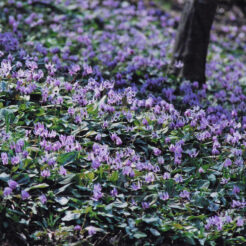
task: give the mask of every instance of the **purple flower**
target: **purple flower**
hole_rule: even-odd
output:
[[[8,76],[10,74],[12,67],[10,61],[4,59],[1,63],[0,74],[2,76]]]
[[[137,184],[135,183],[133,183],[131,187],[132,187],[133,190],[136,191],[140,189],[141,189],[141,183],[140,185],[139,180]]]
[[[246,203],[245,202],[241,202],[236,200],[233,200],[232,203],[231,207],[234,208],[244,208],[246,205]]]
[[[39,195],[39,198],[42,204],[45,204],[47,201],[47,199],[45,195],[43,193],[40,197]]]
[[[242,218],[238,218],[237,221],[237,225],[238,227],[242,227],[244,224],[244,220]]]
[[[156,148],[154,148],[153,151],[155,156],[158,156],[162,153],[160,149]]]
[[[228,178],[229,179],[223,178],[222,178],[220,183],[223,184],[227,184],[230,179]]]
[[[41,171],[41,176],[44,177],[49,177],[50,175],[50,170],[48,169],[44,169],[46,170]]]
[[[95,140],[100,141],[101,141],[102,135],[98,133],[95,138]]]
[[[3,152],[2,154],[1,152],[1,158],[3,165],[7,165],[8,163],[8,157],[7,153]]]
[[[155,178],[155,177],[153,173],[148,173],[145,177],[145,178],[146,183],[149,183],[154,182]]]
[[[203,168],[201,166],[198,171],[200,173],[204,173],[205,172]]]
[[[99,168],[101,164],[99,160],[95,159],[92,161],[92,168],[94,169],[98,169]]]
[[[122,143],[122,141],[120,137],[118,137],[116,133],[114,133],[111,135],[111,139],[117,144],[115,145],[121,145]]]
[[[233,190],[232,193],[236,195],[238,193],[240,193],[240,188],[237,186],[233,186]]]
[[[145,102],[145,107],[147,108],[151,108],[152,107],[154,102],[153,98],[149,97]]]
[[[11,163],[14,165],[18,164],[19,162],[20,164],[20,160],[19,156],[15,156],[11,158]]]
[[[87,229],[89,236],[94,236],[92,235],[96,234],[96,228],[92,226],[89,226],[85,229]]]
[[[197,156],[198,155],[198,151],[195,150],[197,149],[189,149],[191,150],[187,150],[187,155],[188,153],[190,157],[193,158]]]
[[[167,144],[171,142],[171,140],[168,136],[165,140],[166,145]]]
[[[80,225],[76,225],[75,227],[74,225],[74,231],[80,231],[82,229]]]
[[[164,181],[165,180],[170,179],[170,177],[171,177],[169,172],[165,172],[163,176]]]
[[[232,220],[231,216],[227,215],[225,218],[225,220],[227,223],[231,223],[232,221]]]
[[[148,122],[147,119],[144,118],[142,121],[142,124],[146,126],[148,126]]]
[[[109,124],[107,121],[105,121],[104,120],[103,125],[102,127],[105,128],[103,129],[108,128]]]
[[[165,201],[169,199],[169,195],[168,192],[164,192],[159,195],[160,199]]]
[[[110,193],[112,197],[113,195],[115,198],[118,194],[118,192],[116,188],[114,188],[113,191],[112,189]]]
[[[240,166],[238,167],[243,166],[243,162],[244,163],[242,158],[237,158],[234,163],[236,164],[234,165]]]
[[[15,189],[18,185],[18,183],[17,182],[13,180],[9,180],[8,183],[8,184],[11,189]]]
[[[92,67],[86,64],[85,63],[83,67],[84,69],[83,75],[88,75],[93,73]]]
[[[116,142],[116,144],[117,146],[122,144],[122,141],[120,137],[117,137]]]
[[[232,161],[228,158],[224,161],[224,167],[228,167],[232,165]]]
[[[182,183],[183,181],[182,175],[178,174],[177,173],[174,177],[175,182],[178,183]]]
[[[93,194],[93,200],[98,201],[101,197],[102,199],[103,195],[101,191],[102,189],[100,184],[96,184],[94,185]]]
[[[67,171],[66,170],[62,165],[59,170],[59,174],[63,176],[66,176],[67,175]]]
[[[74,115],[75,113],[75,109],[70,107],[69,109],[68,107],[68,114],[70,115]]]
[[[190,200],[190,192],[189,192],[186,190],[185,190],[181,192],[179,196],[182,198],[188,198],[186,199]]]
[[[133,206],[137,206],[137,202],[132,198],[131,203]]]
[[[22,200],[25,200],[29,198],[30,197],[29,193],[25,190],[22,190],[21,194]]]
[[[150,206],[148,202],[143,202],[141,203],[143,208],[144,209],[148,209]]]
[[[161,156],[159,156],[158,159],[158,163],[160,164],[164,164],[164,162],[165,162],[163,157]]]
[[[123,175],[134,177],[135,174],[133,170],[130,166],[125,166],[123,169],[122,174],[123,172]]]
[[[6,187],[4,190],[3,194],[4,196],[5,197],[11,194],[12,193],[12,189],[10,187]]]
[[[212,217],[207,219],[206,223],[207,222],[206,226],[205,224],[205,228],[206,230],[210,230],[212,228],[210,227],[217,226],[217,230],[221,231],[223,226],[223,221],[219,218],[221,217],[215,216]]]
[[[176,61],[174,65],[176,68],[182,68],[184,65],[182,61]]]

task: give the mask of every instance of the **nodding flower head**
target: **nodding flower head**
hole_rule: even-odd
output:
[[[12,189],[10,187],[6,187],[3,192],[4,197],[8,196],[12,193]]]
[[[25,200],[29,198],[30,196],[30,195],[26,190],[22,190],[21,195],[22,200]]]
[[[11,189],[15,189],[18,185],[18,183],[17,182],[13,180],[9,180],[8,183],[8,184]]]

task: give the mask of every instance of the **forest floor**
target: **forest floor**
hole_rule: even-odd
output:
[[[0,244],[8,246],[31,245],[164,245],[246,245],[246,201],[246,72],[245,53],[246,25],[244,19],[236,9],[224,13],[220,7],[212,32],[207,65],[207,82],[200,90],[196,82],[183,81],[167,73],[172,55],[172,50],[180,16],[180,10],[167,5],[163,9],[117,0],[105,0],[101,5],[97,0],[43,1],[4,1],[0,3],[2,10],[0,14],[0,228]]]

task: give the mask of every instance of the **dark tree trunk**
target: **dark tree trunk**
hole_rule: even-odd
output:
[[[201,86],[205,81],[205,74],[206,60],[208,48],[210,37],[210,32],[216,11],[217,4],[217,0],[187,0],[187,1],[184,7],[177,34],[174,48],[173,57],[170,70],[171,72],[184,78],[191,81],[198,81]],[[179,66],[181,62],[184,66]]]

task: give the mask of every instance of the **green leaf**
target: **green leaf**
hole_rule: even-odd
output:
[[[69,201],[69,199],[65,197],[58,197],[54,199],[56,200],[55,201],[59,203],[59,204],[63,206],[64,205],[66,205]]]
[[[76,175],[77,174],[71,174],[73,173],[66,175],[66,176],[63,180],[58,183],[61,184],[65,184],[63,185],[71,183],[73,179]]]
[[[192,171],[196,170],[196,167],[186,167],[182,169],[184,170],[183,171],[187,173],[194,172]]]
[[[138,232],[134,234],[134,237],[137,239],[148,237],[146,236],[148,235],[142,232]]]
[[[7,92],[8,90],[8,86],[7,82],[3,81],[1,81],[0,84],[0,92]]]
[[[80,216],[80,214],[79,213],[75,213],[72,211],[66,211],[66,215],[62,218],[62,221],[70,221],[78,219]]]
[[[118,171],[114,171],[110,177],[109,176],[109,181],[114,182],[116,182],[117,181],[119,176]]]
[[[210,184],[210,181],[206,180],[200,180],[196,183],[198,183],[198,186],[197,187],[201,189],[208,189]]]
[[[206,218],[206,216],[204,215],[201,215],[197,216],[190,216],[186,219],[191,220],[202,220]]]
[[[197,245],[196,240],[195,242],[194,238],[190,237],[186,237],[188,238],[185,238],[185,243],[186,241],[189,245],[193,245],[196,246]]]
[[[159,235],[160,237],[160,232],[157,230],[153,228],[148,229],[150,230],[150,231],[153,235],[158,237]]]
[[[49,185],[45,183],[41,183],[41,184],[36,185],[29,188],[26,190],[40,189],[46,188],[50,186]]]
[[[87,172],[89,173],[85,173],[86,178],[90,180],[92,182],[95,176],[93,172]]]
[[[180,230],[184,228],[181,224],[175,223],[173,223],[173,227]]]
[[[124,202],[115,202],[114,201],[113,206],[119,208],[124,208],[128,207],[128,203],[126,202],[122,203]]]
[[[59,188],[55,193],[56,195],[60,193],[65,191],[71,184],[70,182],[69,184],[67,184]]]
[[[0,176],[0,180],[7,181],[10,179],[10,175],[9,175],[5,173],[1,173]]]
[[[216,183],[216,176],[214,174],[210,174],[208,177],[208,180],[214,183],[215,181]]]
[[[156,217],[143,217],[142,220],[143,221],[146,223],[151,224],[149,223],[159,222],[160,220],[160,218]]]
[[[63,165],[69,164],[69,163],[73,162],[76,158],[78,154],[78,152],[74,151],[76,152],[71,152],[63,154],[62,154],[57,158],[57,162]]]

